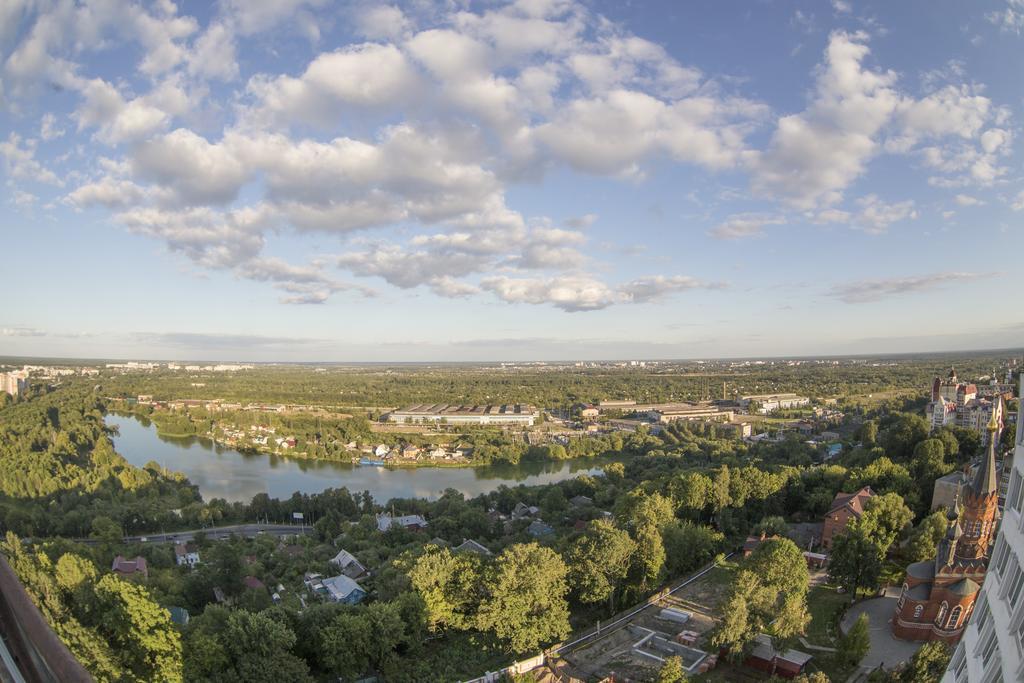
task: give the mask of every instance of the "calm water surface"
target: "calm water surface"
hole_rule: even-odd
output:
[[[138,418],[107,414],[106,424],[118,427],[120,434],[113,439],[117,450],[131,464],[141,467],[152,461],[166,468],[184,473],[200,490],[205,500],[216,498],[248,502],[257,493],[268,493],[271,497],[288,498],[295,492],[316,493],[329,488],[347,487],[353,493],[368,490],[377,501],[383,503],[392,498],[421,498],[436,499],[446,487],[457,489],[469,497],[498,488],[502,484],[513,486],[520,484],[535,485],[560,481],[585,473],[595,474],[605,465],[621,458],[585,458],[563,461],[522,463],[518,465],[501,464],[483,467],[393,469],[334,462],[285,458],[262,454],[245,454],[200,437],[169,437],[158,435],[155,425],[142,423]]]

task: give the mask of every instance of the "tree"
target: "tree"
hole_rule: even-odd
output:
[[[834,537],[828,568],[830,578],[844,588],[851,596],[851,600],[855,600],[859,589],[877,589],[881,571],[883,552],[878,543],[857,525],[851,524],[844,532]]]
[[[895,493],[890,493],[880,496],[874,496],[868,499],[864,506],[865,510],[861,517],[852,522],[850,526],[856,526],[863,530],[877,545],[883,557],[912,520],[914,516],[912,511],[906,506],[902,497]]]
[[[913,562],[928,560],[935,557],[938,544],[942,539],[948,527],[948,521],[945,511],[938,510],[923,519],[914,530],[905,551],[907,559]]]
[[[659,683],[685,683],[687,679],[681,658],[677,656],[667,658],[659,671],[656,681]]]
[[[569,584],[582,603],[592,603],[608,601],[610,609],[614,609],[614,598],[619,582],[626,577],[636,545],[627,532],[619,529],[608,520],[596,520],[572,543],[566,555],[566,561],[569,568]]]
[[[427,627],[431,632],[448,628],[459,630],[469,629],[474,625],[476,609],[481,597],[480,579],[481,565],[479,556],[474,553],[453,553],[447,548],[440,548],[434,545],[428,545],[424,553],[413,562],[407,573],[413,589],[423,600]]]
[[[814,671],[816,672],[804,673],[799,675],[793,679],[793,683],[831,683],[829,677],[824,673],[820,671]]]
[[[861,425],[860,432],[860,439],[864,447],[870,448],[876,445],[878,437],[878,421],[873,419],[871,420],[867,420]]]
[[[170,619],[169,613],[150,599],[146,589],[121,579],[113,574],[106,574],[96,585],[97,609],[99,613],[97,628],[106,635],[109,641],[117,645],[124,665],[135,679],[141,681],[151,681],[156,680],[173,682],[182,680],[181,640]]]
[[[857,666],[870,649],[870,640],[868,614],[862,613],[846,635],[841,638],[838,648],[838,655],[842,657],[850,667]]]
[[[662,530],[662,537],[666,555],[666,568],[670,575],[678,575],[695,569],[711,560],[724,544],[724,534],[708,526],[695,524],[686,520],[669,523]]]
[[[730,472],[727,465],[723,465],[716,474],[713,480],[712,495],[712,503],[715,513],[718,514],[731,503],[730,490]]]
[[[947,669],[952,653],[951,647],[940,641],[933,641],[925,643],[914,655],[909,662],[898,670],[898,680],[904,683],[939,683]]]
[[[809,583],[809,574],[801,550],[790,539],[773,539],[761,544],[751,555],[737,573],[722,613],[722,622],[712,636],[712,645],[729,649],[731,656],[738,658],[758,634],[771,630],[776,642],[781,645],[803,631],[810,619],[806,599]]]
[[[766,536],[781,536],[785,534],[788,529],[788,525],[782,516],[768,516],[762,518],[760,522],[752,528],[752,533],[756,535],[764,534]]]
[[[243,610],[232,611],[219,606],[211,606],[189,623],[185,662],[185,674],[190,681],[244,681],[254,683],[280,683],[284,681],[310,682],[307,664],[290,652],[296,643],[296,635],[285,622],[271,618],[268,612],[253,613]],[[158,677],[147,680],[163,680]]]
[[[486,572],[483,584],[485,595],[478,612],[478,629],[492,633],[514,653],[525,653],[537,649],[541,644],[563,637],[569,633],[569,610],[565,597],[568,591],[566,580],[568,569],[560,557],[552,550],[536,543],[512,545],[500,554]]]

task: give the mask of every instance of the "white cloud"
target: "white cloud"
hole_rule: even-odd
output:
[[[954,199],[957,204],[962,207],[982,205],[984,202],[975,197],[964,194],[957,194]]]
[[[687,276],[653,276],[636,279],[613,288],[589,275],[563,275],[547,278],[517,278],[502,276],[484,278],[481,282],[482,289],[492,292],[502,300],[511,303],[548,304],[569,312],[577,312],[603,309],[614,304],[652,302],[674,293],[701,288],[722,289],[722,284],[707,284]]]
[[[1011,202],[1011,208],[1015,211],[1024,211],[1024,191],[1020,191],[1016,196]]]
[[[750,213],[730,215],[726,220],[712,229],[709,234],[718,239],[725,239],[729,240],[762,236],[764,226],[785,224],[786,220],[782,216],[766,214]]]
[[[158,183],[175,194],[184,202],[190,205],[201,204],[223,204],[233,200],[250,174],[234,153],[223,144],[212,143],[188,129],[180,128],[165,135],[153,138],[139,145],[135,151],[132,161],[133,170],[142,178]]]
[[[925,291],[940,288],[945,285],[961,282],[967,282],[992,276],[992,273],[950,272],[939,272],[923,275],[884,279],[868,279],[837,285],[829,291],[829,295],[849,304],[876,302],[894,296]]]
[[[880,199],[877,195],[870,194],[857,200],[859,210],[854,218],[854,224],[869,233],[877,234],[887,231],[888,227],[894,223],[909,219],[916,219],[918,215],[913,200],[893,203],[888,203]]]
[[[865,68],[863,63],[869,54],[866,34],[834,32],[830,37],[825,64],[818,73],[814,98],[806,111],[780,118],[767,151],[750,157],[755,192],[771,196],[780,196],[796,207],[805,209],[839,202],[847,186],[863,174],[867,162],[877,150],[877,138],[894,113],[900,98],[894,89],[896,73]]]
[[[588,276],[574,276],[569,275],[550,278],[512,278],[505,276],[498,276],[486,278],[481,281],[481,288],[494,294],[502,300],[509,303],[549,304],[566,311],[573,312],[603,309],[615,303],[619,298],[613,290],[600,281]]]
[[[1002,31],[1014,33],[1020,35],[1024,30],[1024,5],[1018,0],[1007,0],[1007,7],[999,11],[994,11],[990,12],[985,15],[990,22],[999,27]]]
[[[236,53],[236,44],[233,29],[224,21],[213,21],[195,43],[187,59],[187,69],[190,74],[202,78],[226,81],[234,80],[239,74]]]
[[[51,113],[45,113],[40,122],[40,138],[45,141],[48,141],[60,138],[65,134],[65,130],[59,126],[55,115]]]
[[[36,143],[34,139],[23,140],[18,134],[11,132],[6,141],[0,143],[0,155],[4,159],[7,176],[12,180],[30,181],[60,186],[64,183],[54,172],[47,168],[35,158]]]
[[[400,8],[390,5],[377,5],[357,11],[356,23],[364,36],[372,40],[387,39],[398,39],[412,30],[412,23],[405,15]]]
[[[367,43],[347,47],[315,57],[301,77],[280,76],[276,78],[256,77],[250,80],[248,89],[257,99],[259,108],[267,115],[286,121],[303,121],[326,125],[336,124],[338,113],[343,105],[376,107],[410,101],[417,97],[420,88],[417,75],[403,53],[393,45]]]

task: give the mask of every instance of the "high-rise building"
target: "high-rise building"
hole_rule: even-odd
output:
[[[12,396],[17,396],[27,390],[28,386],[28,373],[20,370],[6,373],[0,373],[0,391],[3,391]]]
[[[1024,679],[1024,425],[1024,424],[1018,416],[1015,449],[1002,519],[983,585],[975,604],[975,608],[943,679],[943,683],[1007,683]]]

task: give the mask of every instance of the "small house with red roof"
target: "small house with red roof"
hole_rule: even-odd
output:
[[[821,542],[824,548],[830,549],[833,537],[838,534],[843,532],[851,520],[858,518],[863,514],[867,500],[875,495],[869,486],[866,486],[853,493],[837,493],[828,512],[825,516]]]
[[[111,571],[124,578],[140,575],[144,578],[148,579],[148,567],[145,557],[138,556],[133,559],[128,559],[118,554],[115,558],[112,564]]]

